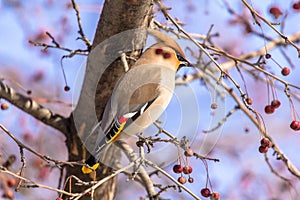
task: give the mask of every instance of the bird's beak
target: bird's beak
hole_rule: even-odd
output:
[[[180,57],[179,60],[180,63],[178,68],[185,67],[191,67],[192,66],[191,63],[184,58],[182,57]]]
[[[185,60],[181,60],[180,63],[179,67],[190,67],[191,65],[191,63],[189,61]]]

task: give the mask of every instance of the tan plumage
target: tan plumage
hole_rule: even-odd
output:
[[[168,36],[158,31],[151,30],[150,34],[157,38],[158,42],[147,49],[136,62],[129,71],[124,74],[116,85],[110,99],[105,108],[100,127],[99,140],[96,142],[98,147],[95,148],[94,155],[98,153],[106,143],[110,143],[117,139],[124,138],[124,136],[133,135],[140,133],[153,123],[164,112],[172,97],[175,84],[175,75],[179,67],[190,65],[186,60],[182,50],[174,40]],[[87,168],[81,170],[86,174],[92,171]],[[87,162],[90,166],[95,165],[95,158],[93,162]]]

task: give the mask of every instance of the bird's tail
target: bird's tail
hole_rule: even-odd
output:
[[[81,169],[84,174],[88,174],[96,170],[99,166],[99,162],[102,152],[104,148],[107,144],[105,136],[102,132],[101,134],[101,121],[94,126],[90,133],[86,138],[84,141],[84,144],[90,152],[91,154],[85,162],[86,165],[81,168],[83,169]],[[96,143],[96,147],[95,145]]]
[[[103,150],[107,145],[105,139],[105,137],[95,149],[94,151],[88,158],[85,162],[86,165],[81,168],[83,169],[81,169],[84,174],[88,174],[96,170],[99,166],[99,161],[100,159],[103,155]]]

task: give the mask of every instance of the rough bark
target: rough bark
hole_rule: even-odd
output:
[[[96,31],[92,49],[94,48],[106,39],[116,34],[124,31],[141,27],[148,27],[151,15],[153,2],[150,0],[136,1],[126,0],[107,0],[104,5]],[[95,96],[95,103],[96,115],[100,120],[107,101],[111,94],[114,86],[117,81],[122,75],[124,72],[123,66],[119,59],[110,65],[103,74],[98,83]],[[67,143],[69,155],[69,161],[78,161],[86,158],[88,153],[82,143],[78,135],[83,132],[88,130],[95,122],[86,122],[86,124],[81,124],[79,131],[78,128],[78,124],[73,123],[74,112],[71,117],[70,135],[67,136]],[[116,187],[116,179],[115,177],[101,186],[95,193],[95,199],[114,199]],[[74,175],[85,181],[91,180],[91,177],[82,174],[79,167],[67,167],[66,176]],[[97,170],[97,179],[107,176],[111,173],[112,169],[104,166]],[[112,149],[110,159],[112,160],[116,160],[119,154],[116,149]],[[84,188],[72,185],[72,192],[78,192],[83,191]],[[78,106],[84,106],[88,99],[83,99],[81,95]],[[91,114],[89,113],[82,113],[82,118],[83,118]],[[87,73],[84,80],[89,81],[90,77]],[[138,55],[139,51],[132,53],[132,55]],[[82,91],[83,94],[86,91]],[[86,197],[88,200],[90,197]]]

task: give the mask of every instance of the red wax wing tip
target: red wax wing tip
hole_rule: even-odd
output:
[[[119,119],[119,123],[123,123],[127,121],[128,119],[128,118],[121,116]]]

